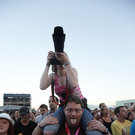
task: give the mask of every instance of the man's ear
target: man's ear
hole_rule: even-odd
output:
[[[82,114],[84,110],[85,109],[82,109]]]

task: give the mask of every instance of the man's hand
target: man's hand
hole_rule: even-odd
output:
[[[127,134],[124,130],[123,128],[122,131],[122,135],[130,135],[128,134]]]

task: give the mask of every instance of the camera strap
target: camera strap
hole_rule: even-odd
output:
[[[51,88],[52,96],[54,103],[58,105],[62,105],[65,104],[66,101],[68,97],[68,89],[67,80],[66,83],[66,97],[65,101],[59,104],[56,102],[55,103],[54,94],[54,85],[55,83],[53,79],[52,78]]]

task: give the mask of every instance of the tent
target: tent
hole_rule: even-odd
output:
[[[5,106],[0,106],[0,110],[2,110],[9,113],[12,112],[17,111],[22,107],[24,106],[11,105],[3,105]]]

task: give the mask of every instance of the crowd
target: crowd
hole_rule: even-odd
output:
[[[53,100],[52,96],[50,96],[48,101],[49,103],[49,108],[48,106],[44,104],[40,105],[39,109],[36,111],[30,112],[28,108],[26,107],[21,107],[19,111],[15,111],[14,115],[12,114],[13,118],[12,116],[6,113],[0,113],[0,135],[43,135],[47,134],[44,129],[44,127],[51,124],[51,125],[56,124],[58,123],[58,119],[52,116],[53,113],[58,109],[58,105],[54,102],[60,103],[59,102],[58,98],[54,96],[55,102]],[[135,104],[127,108],[128,107],[123,106],[119,106],[113,109],[114,108],[109,108],[108,110],[107,106],[103,103],[102,102],[99,106],[100,110],[96,109],[94,110],[90,110],[91,114],[93,115],[93,119],[90,121],[88,123],[87,129],[94,132],[90,133],[93,134],[98,135],[97,129],[102,135],[106,134],[105,132],[109,133],[106,135],[134,135],[135,133]],[[84,106],[82,101],[78,96],[70,95],[63,107],[64,108],[65,120],[68,128],[63,124],[59,129],[56,134],[57,135],[62,135],[67,134],[67,128],[71,134],[72,135],[72,132],[76,133],[79,128],[79,133],[80,135],[84,135],[86,134],[82,127],[83,126],[80,126],[83,113],[83,110]]]
[[[59,98],[59,99],[55,96],[50,96],[48,102],[49,100],[49,107],[45,104],[41,104],[37,111],[30,112],[28,108],[23,106],[20,110],[15,112],[15,114],[11,116],[5,113],[0,113],[0,135],[75,135],[131,135],[135,135],[135,104],[134,104],[128,108],[124,106],[119,106],[114,109],[109,109],[105,103],[100,103],[99,106],[100,110],[96,109],[94,110],[90,110],[87,105],[87,99],[83,96],[80,88],[78,82],[78,74],[76,69],[72,67],[72,66],[66,53],[55,52],[49,51],[47,58],[47,63],[44,71],[41,77],[40,84],[40,89],[44,90],[47,89],[50,85],[54,86],[55,93]],[[50,60],[55,58],[62,64],[52,64],[53,73],[48,74],[50,65]]]

